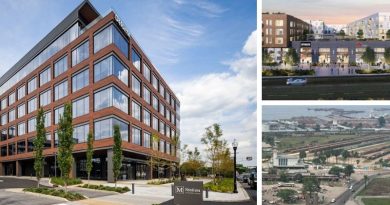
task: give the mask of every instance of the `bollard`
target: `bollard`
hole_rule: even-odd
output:
[[[136,193],[135,192],[134,187],[135,187],[133,182],[132,184],[132,194]]]
[[[171,196],[174,196],[174,185],[171,185]]]
[[[206,189],[206,198],[208,198],[208,191],[209,191],[207,187]]]

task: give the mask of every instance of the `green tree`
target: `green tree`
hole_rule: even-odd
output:
[[[122,167],[122,140],[120,132],[120,128],[119,125],[115,125],[113,126],[114,132],[113,136],[114,140],[113,151],[113,171],[115,183],[115,188],[117,185],[117,180],[119,176],[120,172],[120,168]]]
[[[386,122],[385,118],[382,116],[378,118],[379,127],[381,127],[381,128],[385,126]]]
[[[368,178],[368,176],[366,175],[364,175],[365,187],[366,189]]]
[[[303,159],[303,162],[304,160],[307,156],[305,151],[303,149],[301,152],[300,150],[299,157],[301,159]]]
[[[342,152],[342,150],[334,150],[333,152],[333,156],[335,156],[336,160],[336,165],[338,162],[338,155],[339,157]]]
[[[390,39],[390,30],[387,30],[386,35],[386,39]]]
[[[303,179],[303,175],[301,173],[297,173],[299,174],[294,175],[294,180],[297,182],[302,183]]]
[[[303,183],[303,193],[305,194],[309,194],[309,196],[312,196],[312,194],[319,191],[320,189],[320,183],[317,177],[313,176],[309,176],[309,177],[304,178]]]
[[[60,120],[58,126],[58,136],[59,140],[58,153],[58,164],[61,171],[61,174],[64,179],[65,191],[67,191],[67,183],[74,159],[72,154],[73,150],[74,142],[73,137],[72,114],[72,107],[70,103],[66,103],[64,107],[64,111],[63,115],[60,116]]]
[[[262,56],[262,64],[265,65],[272,62],[272,58],[268,51],[266,50],[268,49],[263,49]]]
[[[36,174],[37,182],[37,186],[39,189],[40,182],[41,177],[42,179],[43,171],[44,158],[43,154],[44,144],[46,140],[46,132],[44,124],[45,124],[44,119],[45,121],[43,110],[41,107],[38,111],[36,129],[37,135],[33,142],[34,146],[34,169]]]
[[[89,132],[87,138],[87,143],[86,160],[86,168],[88,181],[88,185],[89,187],[90,176],[91,170],[92,172],[93,164],[92,160],[93,158],[93,144],[94,138],[91,132]]]
[[[191,150],[187,151],[188,153],[188,159],[187,161],[183,163],[183,171],[184,169],[186,173],[189,173],[195,176],[201,173],[198,172],[203,165],[204,163],[202,162],[200,153],[197,147],[195,147],[193,151]]]
[[[343,150],[341,154],[344,161],[345,162],[350,156],[350,154],[347,150]]]
[[[216,184],[216,175],[220,170],[220,166],[221,162],[220,157],[221,153],[225,151],[226,150],[227,142],[222,138],[223,132],[220,126],[220,125],[215,123],[211,126],[206,128],[206,131],[201,139],[202,144],[206,145],[206,150],[207,156],[211,163],[211,170],[213,177],[213,183]]]
[[[362,55],[362,60],[370,66],[374,63],[376,59],[374,50],[372,48],[368,47],[367,47],[365,51]]]
[[[390,63],[390,47],[389,47],[385,49],[384,56],[385,63],[389,65]]]
[[[344,170],[341,168],[337,166],[333,166],[329,171],[328,173],[333,175],[337,175],[339,178],[340,174],[340,172],[341,174]]]
[[[292,65],[297,65],[299,62],[299,56],[296,51],[295,49],[291,48],[289,48],[288,52],[286,54],[285,60],[287,64],[291,65],[294,66]]]
[[[358,38],[361,39],[362,39],[364,34],[362,29],[359,29],[357,33]]]
[[[277,195],[279,197],[286,203],[293,203],[295,202],[295,198],[294,197],[297,193],[298,192],[292,189],[280,189],[282,190],[278,190]]]
[[[351,165],[346,165],[344,169],[344,172],[346,176],[350,177],[353,172],[354,174],[354,167]]]
[[[340,30],[339,34],[343,39],[345,35],[345,31],[344,30]]]
[[[289,180],[287,173],[284,171],[282,171],[279,173],[280,181],[284,182],[288,182]]]

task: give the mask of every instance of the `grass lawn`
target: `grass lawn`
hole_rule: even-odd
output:
[[[364,188],[361,192],[358,193],[359,196],[388,196],[390,192],[390,178],[375,178],[377,179],[373,179],[367,186],[365,190]],[[388,204],[390,204],[389,202]]]
[[[61,197],[66,199],[70,201],[73,201],[85,199],[86,198],[82,195],[78,193],[74,192],[65,192],[65,191],[61,189],[47,188],[43,187],[39,188],[30,187],[32,188],[26,188],[22,190],[24,191],[36,193],[48,195],[53,196]]]
[[[204,189],[208,188],[211,191],[227,193],[232,193],[234,188],[234,184],[233,186],[234,181],[233,178],[225,178],[221,180],[217,180],[217,184],[213,184],[213,181],[209,182],[205,184],[204,185]]]
[[[362,200],[365,205],[389,205],[390,203],[390,198],[363,198]]]

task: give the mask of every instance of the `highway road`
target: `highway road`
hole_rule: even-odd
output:
[[[379,76],[350,76],[328,77],[313,77],[307,78],[308,83],[304,86],[287,86],[286,83],[287,77],[269,78],[262,78],[262,94],[263,100],[316,100],[320,99],[327,100],[335,100],[339,99],[350,100],[384,99],[390,99],[390,76],[386,75]]]

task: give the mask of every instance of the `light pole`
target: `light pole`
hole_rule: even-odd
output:
[[[236,174],[236,152],[238,145],[238,143],[235,138],[233,142],[232,141],[232,145],[234,152],[234,188],[233,193],[238,193],[237,188],[236,179],[237,181]]]

